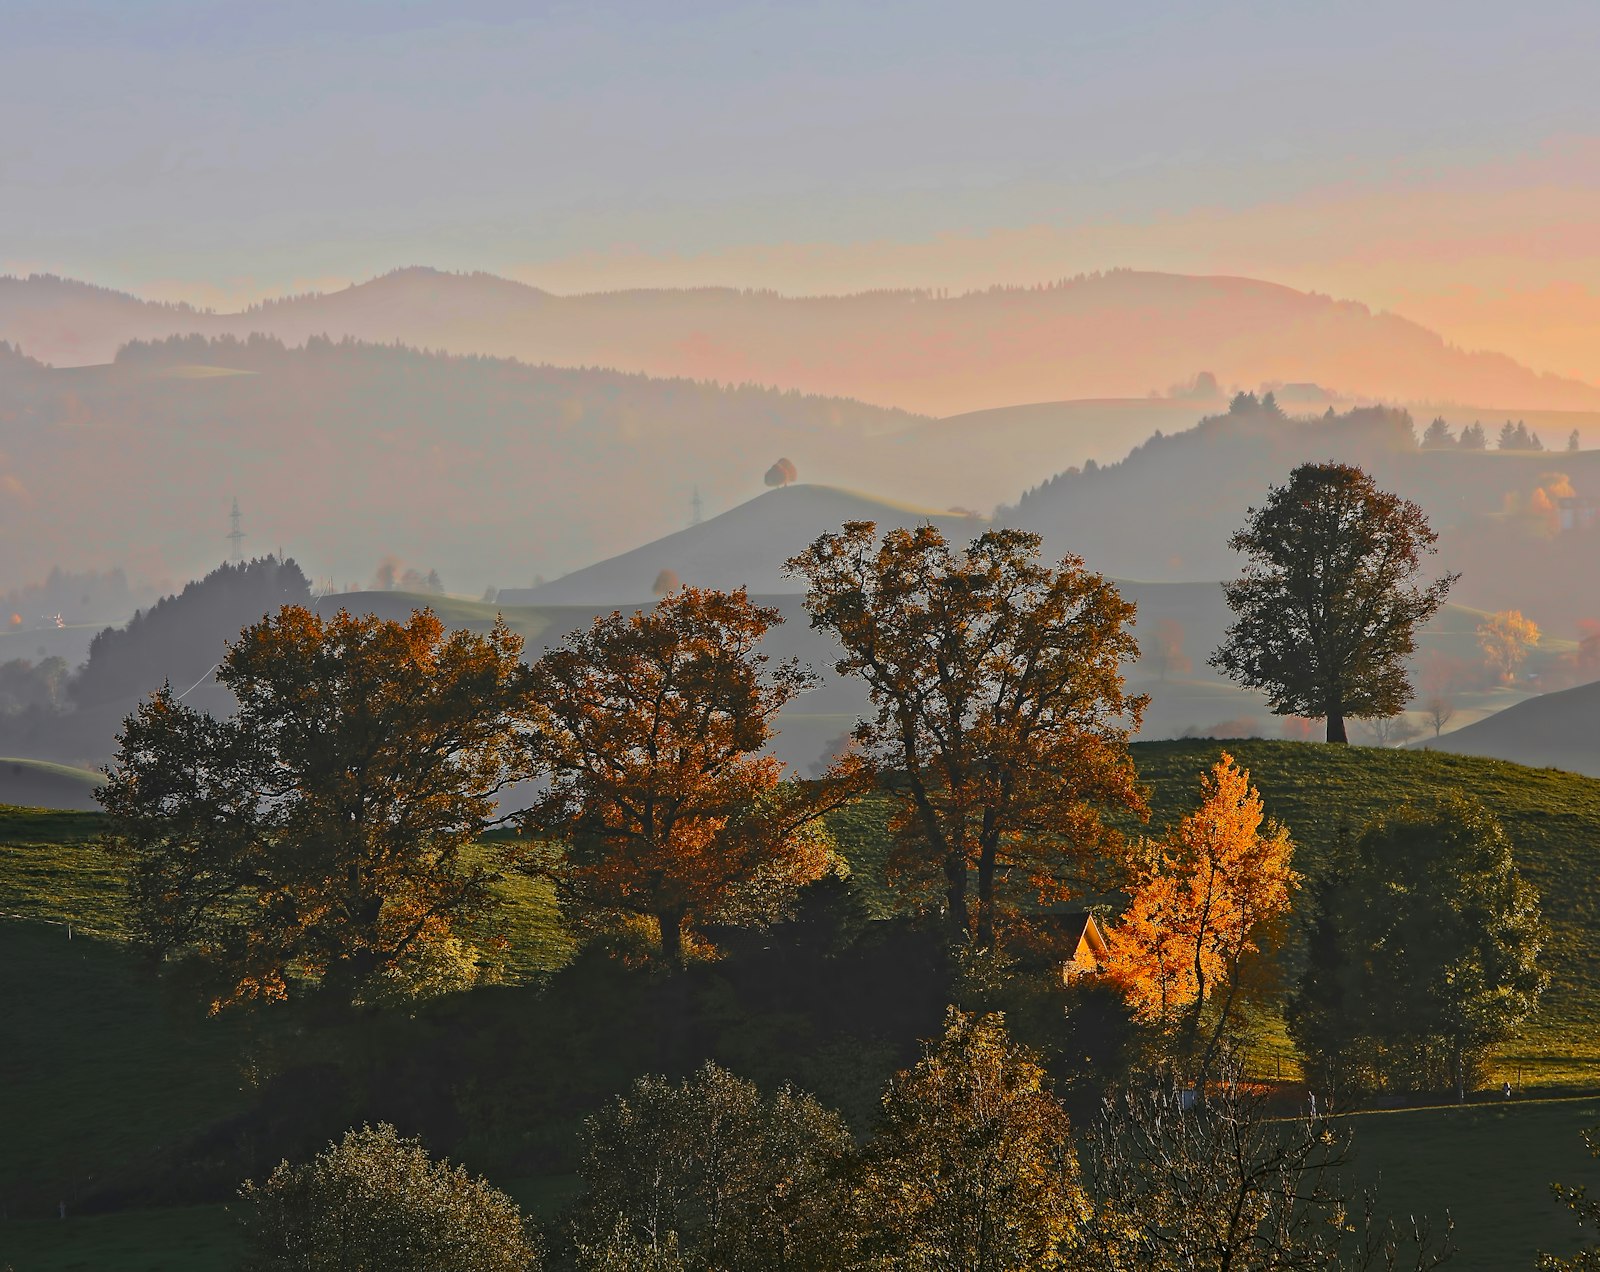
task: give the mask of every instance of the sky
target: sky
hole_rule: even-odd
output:
[[[228,308],[265,296],[335,287],[409,264],[492,271],[560,291],[712,283],[806,292],[1039,281],[1112,266],[1255,276],[1395,310],[1468,347],[1501,349],[1540,369],[1600,381],[1600,14],[1593,0],[1502,4],[1472,0],[963,3],[534,2],[382,0],[213,4],[186,0],[0,0],[0,270],[64,274],[154,297]]]

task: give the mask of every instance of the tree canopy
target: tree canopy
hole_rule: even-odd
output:
[[[1148,845],[1136,869],[1130,903],[1109,935],[1108,974],[1123,987],[1137,1014],[1145,1020],[1180,1027],[1182,1045],[1202,1084],[1212,1067],[1245,980],[1247,966],[1285,918],[1299,877],[1291,866],[1293,847],[1283,826],[1264,821],[1263,803],[1245,771],[1225,752],[1202,781],[1202,802],[1166,836]],[[1208,1001],[1215,991],[1219,997],[1208,1039],[1201,1040],[1201,1024]]]
[[[471,964],[449,971],[465,954],[452,934],[454,921],[487,905],[492,874],[463,855],[494,817],[495,795],[517,776],[524,676],[520,639],[500,624],[488,635],[446,630],[429,610],[403,623],[340,612],[331,619],[290,605],[244,631],[224,656],[216,677],[238,700],[234,714],[221,720],[189,708],[166,686],[127,719],[102,797],[117,842],[132,860],[132,902],[139,936],[162,956],[194,956],[214,983],[214,1009],[244,1000],[285,998],[294,984],[320,983],[348,1002],[441,975],[471,975]]]
[[[1349,464],[1305,464],[1293,470],[1285,486],[1272,487],[1264,507],[1249,509],[1247,524],[1230,539],[1230,546],[1248,558],[1243,576],[1223,587],[1235,618],[1210,662],[1239,683],[1265,691],[1273,713],[1326,719],[1328,742],[1347,742],[1346,719],[1390,716],[1402,710],[1413,693],[1404,661],[1414,649],[1414,629],[1437,612],[1458,575],[1448,574],[1421,588],[1412,583],[1425,553],[1433,552],[1436,538],[1418,505],[1378,489],[1366,472]]]
[[[866,1153],[861,1189],[876,1243],[888,1253],[875,1267],[932,1272],[1034,1272],[1083,1266],[1073,1257],[1090,1209],[1080,1181],[1066,1112],[1054,1096],[1038,1059],[1010,1038],[1001,1015],[974,1016],[951,1009],[944,1034],[915,1067],[896,1076],[884,1094],[879,1132]]]
[[[263,1183],[246,1182],[240,1190],[242,1226],[250,1249],[242,1266],[249,1272],[347,1272],[357,1269],[391,1272],[536,1272],[544,1266],[540,1243],[513,1199],[459,1167],[432,1160],[419,1140],[401,1138],[390,1124],[351,1130],[309,1162],[298,1165],[283,1161]]]
[[[941,888],[947,918],[957,938],[991,946],[1001,920],[1016,918],[1019,897],[1051,902],[1071,895],[1074,877],[1118,839],[1101,820],[1101,809],[1144,812],[1127,744],[1148,699],[1127,693],[1121,667],[1139,653],[1130,631],[1135,609],[1111,584],[1070,555],[1054,568],[1040,563],[1040,536],[1015,529],[990,530],[959,550],[934,526],[888,530],[880,540],[873,522],[854,522],[820,538],[787,565],[809,582],[806,604],[814,627],[833,632],[845,649],[836,671],[864,679],[877,713],[857,726],[856,740],[899,798],[892,869],[897,880],[914,891]]]
[[[851,1266],[847,1181],[842,1167],[854,1147],[847,1122],[810,1096],[786,1086],[765,1100],[755,1085],[710,1062],[676,1085],[660,1077],[644,1077],[586,1122],[582,1174],[587,1190],[574,1216],[576,1241],[587,1266],[649,1267],[654,1263],[725,1272],[802,1272]]]
[[[1449,1085],[1463,1091],[1490,1047],[1512,1035],[1535,1009],[1548,978],[1538,964],[1545,937],[1537,893],[1516,868],[1509,838],[1497,819],[1475,799],[1446,794],[1427,806],[1404,806],[1373,824],[1319,884],[1305,968],[1287,1013],[1292,1036],[1324,1080],[1341,1088],[1439,1089]]]
[[[653,922],[667,963],[682,961],[684,930],[713,921],[765,920],[775,916],[798,887],[826,873],[833,865],[817,819],[855,791],[849,760],[813,783],[783,782],[781,762],[763,752],[778,712],[813,683],[813,675],[792,661],[771,667],[756,645],[781,616],[776,609],[754,605],[742,589],[733,594],[684,586],[647,611],[604,616],[537,660],[532,676],[533,693],[542,713],[535,762],[550,784],[525,814],[526,830],[551,850],[530,849],[529,868],[554,877],[562,906],[577,915],[639,917]]]

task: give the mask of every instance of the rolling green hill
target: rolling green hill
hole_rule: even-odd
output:
[[[98,808],[92,795],[104,778],[96,771],[68,765],[14,757],[0,757],[0,805],[6,805],[82,811]]]
[[[15,1150],[0,1165],[0,1195],[29,1215],[90,1196],[138,1198],[138,1179],[168,1167],[175,1147],[241,1116],[263,1096],[252,1067],[271,1058],[276,1017],[207,1019],[179,987],[155,979],[127,948],[119,863],[94,840],[104,822],[95,814],[8,809],[0,811],[0,1012],[0,1119]],[[1553,985],[1527,1036],[1502,1050],[1493,1073],[1554,1094],[1600,1088],[1600,900],[1592,887],[1600,857],[1600,781],[1468,756],[1257,741],[1226,744],[1259,784],[1271,814],[1288,824],[1299,846],[1297,865],[1312,872],[1335,837],[1387,807],[1446,788],[1477,794],[1506,822],[1524,872],[1541,891],[1552,937],[1546,955]],[[1596,1117],[1593,1099],[1471,1111],[1375,1114],[1360,1121],[1363,1171],[1381,1172],[1389,1204],[1458,1211],[1465,1269],[1525,1266],[1527,1250],[1569,1246],[1565,1218],[1544,1203],[1546,1177],[1585,1178],[1577,1131]],[[171,1228],[135,1210],[56,1227],[30,1222],[14,1229],[36,1268],[69,1268],[137,1250],[148,1266],[225,1267],[230,1239],[215,1207],[171,1211]],[[564,963],[573,949],[544,887],[519,880],[506,885],[507,908],[495,920],[512,942],[504,975],[515,986]],[[1200,740],[1135,745],[1135,760],[1151,791],[1154,828],[1169,824],[1194,804],[1198,776],[1225,744]],[[834,833],[880,914],[892,901],[880,875],[885,839],[884,806],[870,801],[835,818]],[[449,1014],[470,1036],[507,1031],[518,1001],[501,989],[467,994]],[[1485,1167],[1485,1156],[1517,1164],[1514,1179]],[[148,1255],[170,1240],[172,1264]]]

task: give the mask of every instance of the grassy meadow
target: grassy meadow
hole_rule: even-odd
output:
[[[0,1123],[12,1148],[0,1162],[0,1193],[17,1211],[0,1221],[0,1268],[220,1269],[230,1265],[233,1238],[222,1207],[211,1203],[142,1209],[141,1180],[169,1171],[179,1147],[207,1144],[217,1128],[243,1127],[265,1091],[257,1073],[305,1029],[292,1012],[207,1018],[191,992],[154,974],[129,945],[119,864],[97,838],[104,824],[97,814],[4,808],[0,813],[0,1100]],[[1461,1268],[1530,1267],[1533,1248],[1571,1249],[1575,1230],[1547,1198],[1550,1180],[1596,1180],[1578,1136],[1600,1116],[1600,963],[1593,951],[1600,911],[1593,884],[1600,855],[1600,781],[1465,756],[1274,741],[1139,743],[1134,758],[1150,791],[1153,830],[1169,824],[1195,803],[1199,775],[1225,746],[1251,771],[1271,814],[1291,828],[1301,869],[1313,873],[1328,846],[1385,808],[1447,788],[1475,793],[1506,822],[1523,870],[1540,890],[1551,935],[1545,958],[1553,980],[1542,1009],[1525,1033],[1496,1057],[1494,1081],[1513,1080],[1519,1097],[1448,1108],[1387,1110],[1353,1115],[1361,1175],[1381,1182],[1385,1207],[1456,1216]],[[447,1035],[458,1028],[490,1048],[531,1045],[514,1031],[532,992],[575,953],[546,884],[516,877],[500,885],[504,906],[471,935],[487,948],[495,932],[506,938],[497,973],[506,986],[457,995],[438,1011]],[[886,806],[872,800],[835,814],[830,829],[852,866],[869,914],[889,914],[893,900],[883,881]],[[1296,1064],[1278,1022],[1266,1020],[1254,1066],[1258,1075],[1294,1080]],[[548,1208],[570,1183],[500,1170],[497,1179],[537,1208]],[[78,1214],[85,1196],[110,1213]],[[66,1223],[50,1218],[60,1201],[69,1207]]]

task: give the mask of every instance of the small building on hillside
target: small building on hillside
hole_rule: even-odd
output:
[[[1100,921],[1093,911],[1046,912],[1041,918],[1051,931],[1057,948],[1068,952],[1061,966],[1062,979],[1068,982],[1085,975],[1097,974],[1101,969],[1108,951],[1105,933]]]

